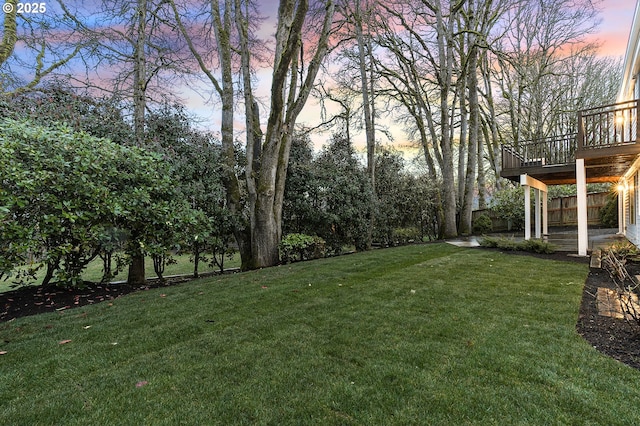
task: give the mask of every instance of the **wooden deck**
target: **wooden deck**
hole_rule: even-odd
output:
[[[578,131],[574,133],[518,143],[513,145],[502,145],[502,169],[501,176],[515,181],[519,180],[520,175],[526,174],[539,180],[548,185],[561,184],[574,184],[576,180],[575,169],[576,159],[584,159],[588,183],[607,182],[617,182],[640,153],[640,139],[638,133],[638,120],[640,105],[640,100],[625,102],[584,110],[579,113]]]

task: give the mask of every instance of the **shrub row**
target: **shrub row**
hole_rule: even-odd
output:
[[[518,242],[511,238],[501,237],[485,237],[480,241],[480,245],[484,247],[495,248],[510,251],[524,251],[543,254],[550,254],[555,252],[555,247],[550,243],[537,239],[524,240]]]

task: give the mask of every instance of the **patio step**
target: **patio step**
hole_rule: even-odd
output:
[[[594,249],[591,256],[590,263],[590,267],[593,268],[597,269],[601,269],[601,250],[599,249]]]

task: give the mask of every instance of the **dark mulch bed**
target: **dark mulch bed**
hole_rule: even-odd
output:
[[[596,294],[598,287],[615,289],[615,284],[605,269],[592,269],[585,283],[579,315],[576,327],[578,333],[599,351],[632,367],[640,369],[640,326],[630,324],[625,320],[612,318],[599,315],[596,302]],[[632,275],[640,275],[640,264],[634,262],[626,266]]]
[[[62,312],[66,310],[92,304],[108,301],[127,294],[138,291],[144,291],[153,288],[165,287],[190,280],[183,278],[172,278],[164,281],[154,280],[148,280],[147,284],[143,285],[113,284],[89,283],[82,289],[66,289],[53,286],[46,287],[34,286],[23,287],[4,293],[0,293],[0,322],[8,321],[16,318],[54,311]]]
[[[0,294],[0,322],[8,321],[15,318],[47,312],[57,311],[61,312],[86,305],[108,301],[129,293],[167,286],[189,280],[182,278],[163,281],[151,280],[146,285],[132,286],[125,284],[89,284],[85,289],[68,289],[32,287],[26,287]],[[595,296],[598,287],[615,288],[613,281],[605,270],[592,269],[589,274],[585,283],[576,329],[579,334],[599,351],[635,368],[640,368],[640,327],[635,328],[623,320],[598,315]],[[585,263],[589,262],[588,258],[573,257],[561,252],[548,255],[519,252],[504,252],[513,255],[524,255],[547,259]],[[640,274],[640,264],[632,264],[633,274]],[[501,250],[482,248],[482,250]]]

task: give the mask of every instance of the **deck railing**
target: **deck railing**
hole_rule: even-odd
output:
[[[597,107],[580,111],[578,117],[578,133],[570,134],[523,142],[516,145],[502,145],[502,163],[503,169],[518,169],[522,168],[574,164],[577,157],[581,158],[605,155],[612,155],[612,150],[594,151],[600,149],[621,147],[625,150],[628,146],[640,143],[640,135],[638,131],[638,119],[640,115],[640,99]]]
[[[589,150],[637,143],[639,141],[638,134],[638,112],[640,105],[640,100],[634,100],[584,110],[579,112],[578,144],[578,150]]]
[[[524,142],[517,145],[503,145],[502,150],[502,165],[503,169],[519,168],[524,167],[534,167],[571,164],[575,163],[576,141],[576,133],[565,135],[555,136]]]

